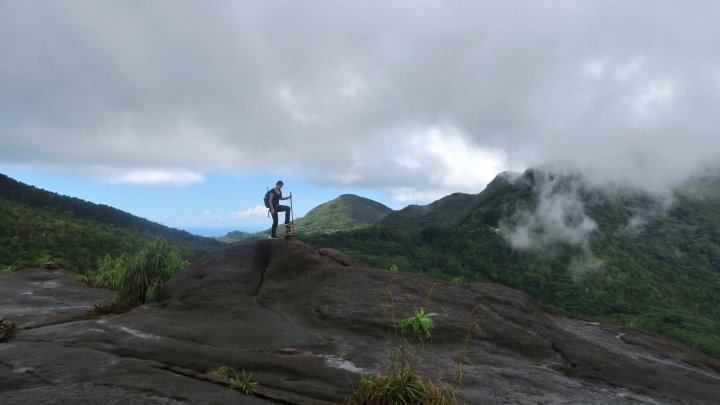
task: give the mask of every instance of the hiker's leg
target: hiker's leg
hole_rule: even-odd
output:
[[[286,224],[290,222],[290,207],[282,205],[280,205],[278,210],[280,211],[284,211],[285,213],[285,221],[284,223]]]
[[[274,213],[271,214],[273,219],[273,222],[271,230],[271,237],[275,238],[276,236],[276,232],[278,224],[278,217],[277,208]]]

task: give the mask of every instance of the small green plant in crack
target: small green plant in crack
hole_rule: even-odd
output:
[[[207,372],[208,375],[216,376],[221,377],[227,378],[231,378],[231,375],[236,374],[235,370],[231,367],[222,365],[224,366],[221,366],[216,369],[212,369]]]
[[[444,405],[453,405],[458,403],[454,390],[439,382],[434,382],[418,374],[409,363],[403,363],[398,367],[379,374],[361,375],[360,383],[343,404],[352,405],[374,405],[397,404]]]
[[[361,374],[359,382],[343,403],[347,405],[375,405],[398,404],[436,405],[454,405],[458,404],[455,387],[446,384],[437,377],[437,373],[434,381],[421,375],[416,369],[415,346],[403,336],[403,343],[394,349],[391,358],[392,365],[383,373]],[[413,333],[422,343],[422,335],[430,339],[434,324],[432,319],[438,314],[426,312],[424,308],[428,307],[436,283],[431,286],[423,304],[416,310],[413,316],[400,320],[395,319],[395,301],[392,287],[398,276],[394,275],[389,277],[388,287],[386,291],[388,301],[383,303],[383,310],[390,319],[395,330],[399,329],[404,334]],[[407,307],[400,311],[405,312]],[[416,298],[412,296],[409,300]]]
[[[424,308],[418,308],[413,316],[403,319],[398,321],[398,325],[402,333],[404,334],[412,332],[417,336],[424,334],[426,338],[431,338],[431,333],[434,326],[432,318],[438,314],[432,313],[426,313]]]
[[[247,373],[242,369],[242,376],[238,375],[237,371],[233,368],[228,366],[221,366],[216,369],[209,370],[206,374],[226,379],[231,389],[239,390],[248,395],[252,395],[258,382],[252,381],[253,373]]]
[[[248,395],[252,395],[257,384],[257,382],[252,381],[253,372],[248,374],[242,369],[242,377],[239,377],[236,372],[235,377],[230,379],[230,387],[233,389],[239,390]]]
[[[390,266],[390,271],[395,273],[398,272],[399,272],[399,267],[394,264]]]

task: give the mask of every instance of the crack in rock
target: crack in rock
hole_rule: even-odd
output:
[[[264,282],[264,278],[267,271],[267,267],[264,267],[262,273],[261,271],[260,281],[256,289],[253,294],[253,298],[257,296]]]

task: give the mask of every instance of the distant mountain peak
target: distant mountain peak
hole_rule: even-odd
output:
[[[319,233],[331,233],[363,228],[377,223],[394,210],[374,200],[352,194],[342,194],[336,198],[320,205],[309,211],[304,217],[295,220],[295,232],[308,234]]]

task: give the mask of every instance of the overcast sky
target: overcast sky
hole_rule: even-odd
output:
[[[720,158],[720,1],[607,0],[527,1],[336,1],[180,1],[54,1],[0,0],[0,170],[13,173],[29,172],[68,176],[104,184],[190,187],[208,182],[212,176],[258,176],[292,178],[315,189],[368,190],[384,196],[389,205],[430,201],[455,191],[478,193],[498,172],[542,165],[579,168],[599,181],[624,181],[654,189],[668,186]]]

